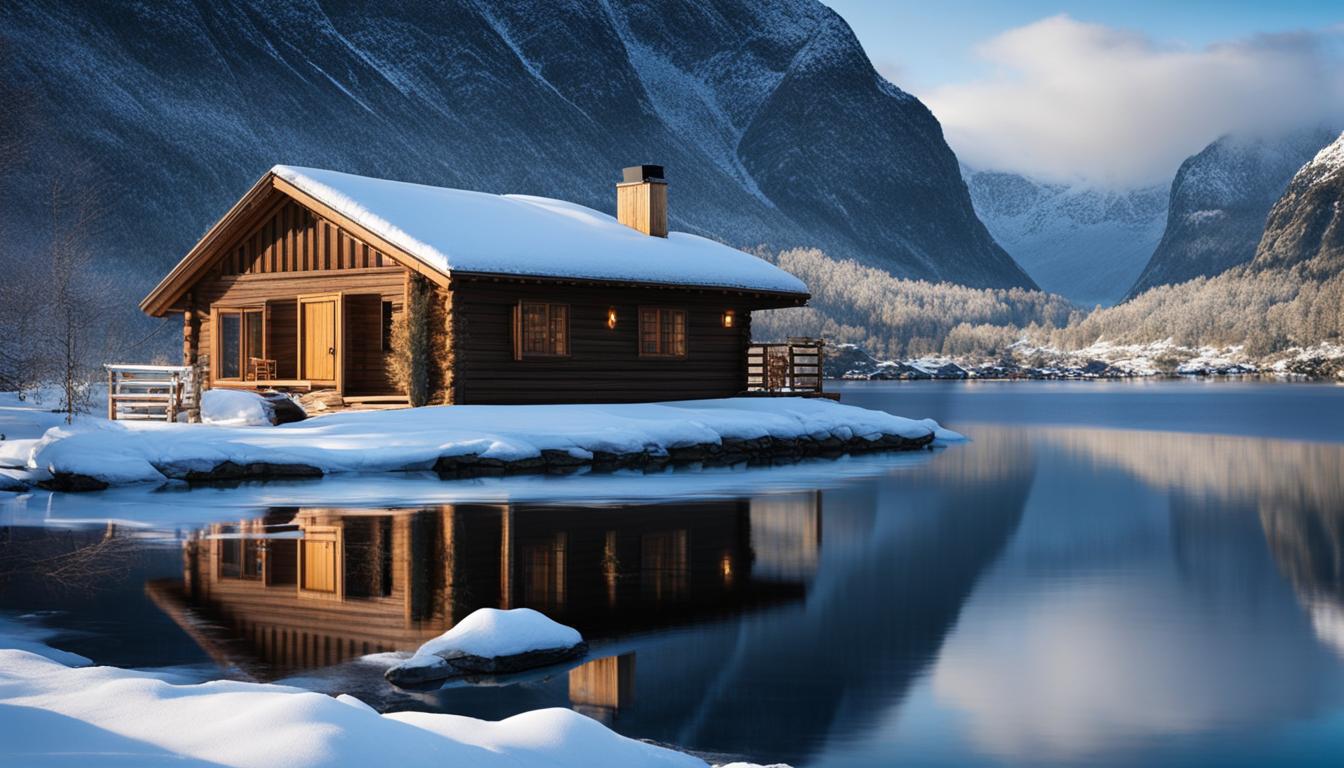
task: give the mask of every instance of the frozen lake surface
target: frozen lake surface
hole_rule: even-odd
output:
[[[173,669],[193,677],[282,680],[330,693],[350,692],[381,710],[442,711],[495,719],[546,706],[571,707],[628,734],[707,754],[805,766],[932,765],[1335,765],[1344,749],[1344,386],[1250,382],[895,382],[840,385],[846,403],[938,420],[972,441],[914,455],[869,456],[764,469],[446,482],[424,477],[358,478],[166,492],[131,489],[57,497],[42,493],[0,499],[0,613],[10,617],[37,612],[60,632],[50,643],[108,665]],[[531,607],[580,630],[592,649],[582,662],[517,679],[423,691],[400,691],[383,680],[389,652],[413,650],[478,607]]]

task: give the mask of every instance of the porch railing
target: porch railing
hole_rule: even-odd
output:
[[[113,420],[144,420],[177,421],[180,414],[187,414],[189,421],[199,421],[199,377],[191,366],[119,364],[104,364],[108,374],[108,419]]]
[[[818,394],[822,393],[824,352],[824,339],[792,337],[785,342],[751,344],[747,351],[747,392],[790,394]]]

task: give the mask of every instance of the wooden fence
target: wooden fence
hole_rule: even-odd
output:
[[[789,338],[786,342],[753,344],[747,350],[747,392],[767,394],[818,394],[822,393],[824,350],[824,340],[808,338]]]
[[[177,421],[180,414],[186,413],[189,421],[199,421],[199,378],[190,366],[117,364],[105,364],[108,374],[108,418],[112,420],[146,420]]]

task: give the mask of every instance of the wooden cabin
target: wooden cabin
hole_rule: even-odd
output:
[[[661,166],[628,167],[617,187],[617,217],[556,199],[455,190],[290,166],[274,166],[215,224],[140,305],[151,316],[183,315],[183,365],[198,366],[204,387],[269,388],[293,391],[332,390],[347,403],[431,403],[454,404],[650,401],[733,396],[747,389],[752,310],[804,305],[809,296],[801,281],[759,258],[702,237],[668,230],[668,194]],[[421,390],[408,393],[408,380]]]

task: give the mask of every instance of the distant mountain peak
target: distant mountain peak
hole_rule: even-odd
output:
[[[1129,293],[1131,297],[1158,285],[1184,282],[1196,277],[1216,275],[1231,267],[1249,262],[1255,255],[1270,207],[1277,201],[1295,172],[1334,135],[1325,128],[1311,128],[1273,137],[1223,136],[1182,163],[1172,184],[1167,222],[1162,238]]]
[[[1159,238],[1166,215],[1166,190],[1159,186],[1121,191],[1082,183],[1073,185],[1033,179],[1017,173],[961,167],[976,211],[998,242],[1013,256],[1044,290],[1060,294],[1083,306],[1116,303],[1137,276]]]

